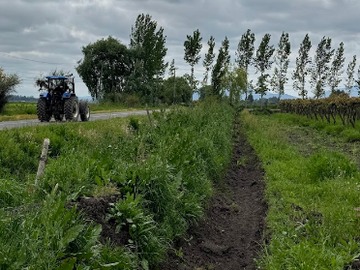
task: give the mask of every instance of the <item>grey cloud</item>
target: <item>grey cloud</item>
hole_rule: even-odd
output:
[[[211,34],[215,37],[217,49],[226,35],[231,43],[232,60],[234,59],[236,47],[241,36],[249,27],[256,35],[257,44],[265,33],[270,33],[272,37],[271,42],[277,44],[282,31],[289,32],[292,45],[292,60],[296,58],[298,48],[306,33],[309,33],[314,48],[323,35],[333,38],[334,48],[343,40],[348,60],[360,50],[360,35],[358,29],[358,12],[360,5],[358,0],[248,0],[144,0],[69,0],[62,1],[52,0],[20,0],[0,1],[0,65],[10,72],[16,72],[24,78],[24,82],[18,90],[18,94],[38,95],[31,81],[41,72],[45,73],[56,68],[75,72],[74,67],[77,61],[82,58],[81,48],[89,43],[110,35],[117,37],[123,44],[128,45],[131,28],[138,14],[143,13],[150,14],[164,30],[167,40],[168,53],[167,60],[175,59],[180,73],[190,72],[190,68],[183,60],[183,42],[195,29],[199,29],[204,43],[203,52],[206,51],[206,42]],[[8,55],[52,63],[65,63],[57,65],[33,62],[9,57]],[[196,68],[199,78],[203,72],[200,64]],[[79,90],[86,95],[86,87],[80,83]]]

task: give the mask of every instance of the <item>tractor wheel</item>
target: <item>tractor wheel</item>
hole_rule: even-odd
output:
[[[42,122],[49,122],[51,118],[51,114],[49,113],[48,112],[47,107],[47,103],[46,99],[40,98],[37,103],[37,113],[38,119]]]
[[[64,111],[65,119],[68,121],[76,121],[78,120],[79,112],[79,106],[78,101],[76,97],[72,96],[64,102]]]
[[[81,121],[89,121],[90,117],[90,109],[88,103],[85,101],[81,101],[79,105],[79,108]]]

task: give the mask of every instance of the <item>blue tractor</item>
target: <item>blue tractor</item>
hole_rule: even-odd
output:
[[[79,117],[80,117],[82,121],[88,121],[90,117],[90,110],[87,101],[79,101],[77,96],[75,94],[75,88],[74,77],[72,75],[58,76],[48,76],[43,79],[38,81],[37,83],[40,87],[39,91],[42,91],[38,100],[37,107],[37,113],[38,119],[42,122],[49,122],[53,116],[56,121],[63,121],[64,117],[68,121],[78,121]]]

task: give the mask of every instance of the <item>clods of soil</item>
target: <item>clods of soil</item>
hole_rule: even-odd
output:
[[[80,198],[77,203],[77,209],[82,212],[86,220],[90,222],[94,222],[101,225],[102,229],[100,237],[100,242],[105,243],[109,242],[116,246],[122,246],[128,244],[129,236],[128,230],[122,230],[118,232],[116,230],[116,224],[114,219],[109,218],[109,211],[111,204],[119,200],[119,196],[115,195],[111,195],[113,196],[99,197],[100,198],[86,197]]]

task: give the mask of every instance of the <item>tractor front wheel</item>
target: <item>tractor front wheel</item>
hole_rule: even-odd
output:
[[[64,102],[64,111],[65,119],[68,121],[77,121],[79,116],[79,106],[78,101],[76,97],[72,96]]]
[[[42,98],[40,98],[37,103],[37,113],[38,119],[42,122],[49,122],[51,118],[51,114],[48,112],[47,103],[46,99]]]

